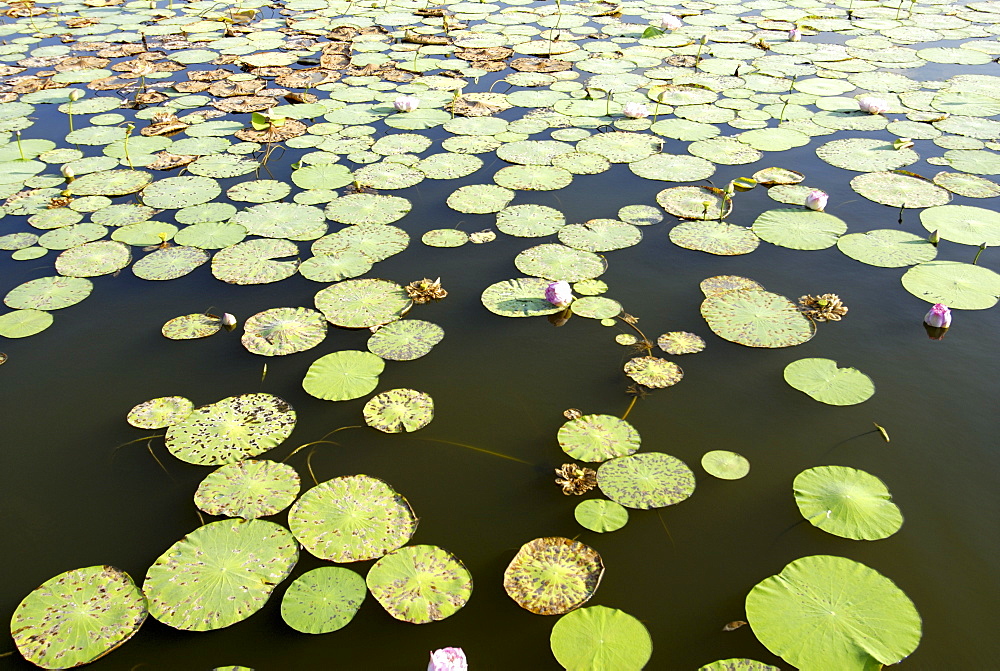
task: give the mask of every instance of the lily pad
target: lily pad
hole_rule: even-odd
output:
[[[569,420],[558,431],[557,439],[563,451],[574,459],[587,462],[600,462],[611,458],[633,454],[639,449],[641,441],[639,434],[630,423],[611,415],[590,414]]]
[[[794,346],[810,340],[815,333],[815,327],[810,320],[799,312],[794,304],[783,296],[762,290],[747,289],[730,291],[706,297],[701,306],[701,312],[712,331],[724,339],[747,346],[772,348]]]
[[[522,546],[511,561],[504,573],[504,589],[511,598],[523,608],[537,614],[546,615],[559,615],[579,607],[593,596],[598,587],[604,572],[604,566],[600,556],[594,549],[580,542],[560,537],[546,537],[532,540]]]
[[[600,533],[612,532],[625,526],[629,517],[627,509],[615,502],[602,499],[591,499],[580,502],[574,510],[574,517],[579,524],[588,530]]]
[[[336,198],[329,203],[325,210],[325,216],[334,221],[345,224],[388,224],[403,218],[410,210],[412,206],[409,200],[397,196],[361,193],[356,193]]]
[[[777,575],[767,578],[752,589],[746,600],[747,618],[758,640],[772,652],[796,667],[853,671],[875,668],[879,664],[895,664],[913,652],[919,643],[921,635],[921,620],[911,600],[890,580],[867,566],[842,557],[820,555],[801,558],[789,564]]]
[[[608,498],[628,508],[647,509],[663,507],[676,504],[690,497],[695,489],[695,478],[693,473],[681,459],[662,453],[648,452],[617,458],[603,463],[598,470],[598,486]]]
[[[444,330],[438,325],[428,321],[412,319],[402,319],[386,325],[374,333],[368,340],[368,350],[385,360],[404,361],[417,359],[429,353],[435,345],[441,341],[444,336]]]
[[[544,237],[557,232],[565,225],[565,217],[559,210],[546,206],[534,204],[522,204],[507,207],[497,212],[496,219],[497,229],[506,234],[518,237]]]
[[[221,330],[221,322],[219,317],[204,313],[194,313],[173,318],[165,323],[161,329],[162,336],[172,340],[183,340],[203,338],[213,335]]]
[[[761,239],[776,245],[792,249],[807,250],[816,250],[825,249],[835,245],[839,236],[847,231],[847,223],[831,214],[805,209],[782,209],[767,210],[757,217],[752,227],[753,232]]]
[[[553,627],[550,638],[551,649],[559,664],[569,671],[638,671],[646,666],[652,654],[652,639],[645,625],[638,619],[620,610],[601,606],[593,606],[578,609],[563,616]]]
[[[296,631],[309,634],[323,634],[339,630],[350,623],[360,608],[367,594],[365,579],[352,570],[342,567],[320,567],[307,572],[296,579],[287,589],[281,602],[281,615],[283,620]]]
[[[27,338],[43,331],[52,325],[53,318],[51,314],[42,310],[16,310],[0,316],[0,336],[7,338]]]
[[[841,252],[854,259],[873,266],[896,268],[909,266],[933,260],[937,253],[937,248],[926,239],[898,229],[878,229],[866,232],[844,235],[837,239],[837,245]]]
[[[624,364],[624,373],[635,382],[650,388],[664,388],[674,385],[682,379],[683,373],[679,366],[664,359],[651,356],[633,358]]]
[[[171,454],[188,463],[204,465],[224,465],[257,456],[282,443],[291,434],[297,417],[290,405],[278,397],[263,392],[225,398],[215,403],[196,408],[182,421],[167,428],[164,442]]]
[[[11,622],[11,632],[17,649],[26,660],[44,669],[68,669],[94,661],[120,646],[137,632],[147,616],[146,600],[128,573],[107,565],[70,570],[49,579],[23,599],[15,610]]]
[[[598,296],[584,296],[573,301],[572,306],[572,310],[573,314],[578,316],[601,320],[606,319],[613,319],[622,313],[622,307],[619,302],[609,298]]]
[[[354,475],[334,478],[321,483],[305,492],[290,510],[288,516],[289,526],[296,539],[311,553],[321,559],[341,563],[360,561],[378,558],[405,545],[414,533],[417,521],[407,501],[382,480],[366,475]]]
[[[385,391],[371,398],[362,409],[366,425],[387,433],[412,432],[424,427],[432,420],[434,411],[433,400],[428,394],[411,389],[402,388]]]
[[[527,317],[553,314],[564,310],[545,299],[545,290],[551,282],[546,279],[530,277],[505,280],[491,285],[484,290],[481,297],[481,301],[486,308],[495,314],[508,317]]]
[[[847,138],[829,142],[815,149],[817,156],[829,164],[841,168],[861,172],[889,171],[902,168],[919,160],[919,155],[910,148],[896,149],[892,142],[871,138]]]
[[[732,275],[721,275],[704,279],[700,284],[700,289],[705,296],[709,297],[730,291],[747,289],[748,290],[764,290],[764,287],[752,279],[744,277]]]
[[[743,478],[749,473],[750,463],[745,457],[735,452],[723,450],[713,450],[704,454],[701,460],[702,467],[706,472],[715,477],[726,480],[734,480]]]
[[[189,274],[209,260],[209,254],[202,249],[195,247],[176,246],[157,250],[136,262],[132,269],[134,274],[141,279],[159,281],[175,279]]]
[[[195,505],[201,510],[212,515],[253,519],[276,514],[291,505],[299,493],[300,479],[293,466],[273,461],[248,459],[225,465],[208,475],[200,484],[194,495]]]
[[[286,355],[310,349],[318,345],[327,337],[327,323],[322,314],[309,308],[289,308],[273,308],[254,315],[245,322],[242,343],[250,352],[266,356]]]
[[[727,216],[732,210],[732,199],[724,198],[725,194],[722,190],[712,187],[690,186],[668,188],[659,192],[656,196],[657,203],[670,214],[682,218],[704,220],[719,220]]]
[[[515,195],[513,190],[500,186],[488,185],[467,185],[457,189],[449,195],[446,202],[449,207],[462,213],[479,214],[498,212],[506,207]]]
[[[1000,300],[1000,275],[985,267],[960,262],[935,260],[920,264],[908,270],[902,277],[902,283],[905,289],[915,296],[931,303],[942,303],[952,308],[973,310],[990,308]]]
[[[208,202],[220,195],[222,189],[216,180],[208,177],[192,176],[186,177],[171,177],[159,180],[150,185],[142,191],[143,203],[147,206],[160,209],[178,209]]]
[[[661,335],[657,338],[657,344],[666,354],[677,355],[696,353],[702,351],[705,347],[705,342],[701,337],[689,332],[678,331],[665,333]]]
[[[560,244],[548,244],[534,246],[519,253],[515,259],[515,266],[523,273],[551,280],[564,280],[570,282],[596,278],[605,272],[605,262],[595,253],[579,250]]]
[[[944,205],[952,199],[949,192],[931,181],[921,177],[908,174],[904,172],[872,172],[856,176],[850,182],[851,187],[858,193],[868,199],[878,203],[894,207],[921,208]]]
[[[250,207],[238,213],[231,219],[231,223],[243,226],[248,234],[271,238],[309,239],[310,234],[321,231],[312,237],[319,237],[326,232],[326,228],[323,211],[316,207],[294,203],[269,202]]]
[[[697,671],[782,671],[779,667],[772,666],[758,661],[746,658],[730,658],[732,659],[719,660],[707,665],[700,667]]]
[[[386,324],[399,319],[411,307],[412,302],[405,290],[396,283],[382,279],[369,278],[346,280],[327,287],[316,294],[315,299],[316,306],[332,324],[346,328],[369,328]]]
[[[127,416],[128,423],[140,429],[161,429],[182,422],[194,409],[194,404],[189,399],[178,396],[154,398],[137,405],[130,410]]]
[[[433,545],[416,545],[401,548],[390,553],[378,560],[369,571],[366,581],[369,589],[374,597],[390,615],[399,620],[416,624],[423,624],[444,619],[452,615],[465,606],[472,592],[472,576],[463,564],[451,553]]]
[[[784,377],[790,386],[809,395],[816,400],[831,405],[853,405],[865,401],[875,393],[874,385],[868,376],[853,368],[838,368],[835,361],[822,358],[804,358],[788,364],[784,370]]]
[[[13,309],[55,310],[75,305],[90,295],[93,285],[91,281],[83,278],[54,276],[38,278],[27,282],[12,289],[4,298],[4,304]]]
[[[985,243],[990,247],[1000,245],[1000,214],[993,210],[978,207],[961,205],[941,205],[937,207],[928,207],[919,214],[923,227],[929,231],[938,231],[941,239],[962,244],[977,245]]]
[[[298,558],[298,546],[290,533],[278,524],[261,520],[223,520],[200,527],[169,548],[148,570],[143,587],[151,616],[173,628],[190,631],[205,631],[223,628],[244,620],[264,606],[275,586],[288,577]]]
[[[730,256],[747,254],[755,250],[759,244],[759,238],[749,228],[712,220],[692,221],[683,222],[670,229],[669,236],[671,242],[680,247],[712,254]]]
[[[898,507],[892,501],[888,489],[880,479],[864,471],[842,466],[820,466],[800,472],[793,481],[793,488],[797,506],[805,519],[818,528],[837,536],[859,540],[877,540],[889,537],[901,528],[903,519]]]
[[[84,175],[73,181],[67,189],[73,196],[88,196],[92,195],[115,196],[125,195],[139,191],[151,183],[153,178],[149,172],[134,170],[102,170]]]
[[[306,392],[315,397],[331,401],[349,400],[367,395],[378,385],[378,377],[384,369],[384,361],[374,354],[353,350],[344,350],[328,354],[318,359],[310,366],[302,383]]]
[[[572,224],[561,227],[558,232],[559,241],[564,244],[575,249],[592,252],[603,252],[626,248],[638,244],[642,238],[641,230],[629,223],[608,219],[597,219],[578,224]]]
[[[218,280],[239,285],[252,285],[276,282],[294,275],[298,267],[298,260],[279,260],[299,256],[299,247],[290,241],[281,239],[254,239],[239,243],[221,250],[212,258],[212,273]]]

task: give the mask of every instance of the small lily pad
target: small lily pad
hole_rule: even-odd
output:
[[[735,452],[723,450],[713,450],[704,454],[701,460],[702,467],[706,472],[715,477],[726,480],[734,480],[743,478],[749,473],[750,463],[745,457]]]
[[[323,634],[339,630],[350,623],[360,608],[367,594],[365,579],[352,570],[342,567],[320,567],[307,572],[297,578],[287,589],[282,599],[281,608],[282,619],[296,631],[309,634]]]
[[[374,390],[378,383],[378,377],[384,369],[384,361],[374,354],[353,350],[344,350],[331,353],[319,358],[310,366],[302,383],[304,390],[311,395],[321,399],[334,401],[347,400],[362,397]]]
[[[683,373],[679,366],[667,360],[651,356],[633,358],[624,364],[624,373],[635,382],[650,388],[664,388],[674,385],[682,379]]]
[[[369,589],[374,597],[390,615],[399,620],[416,624],[423,624],[441,620],[453,615],[467,603],[472,591],[472,576],[463,564],[451,553],[433,545],[414,545],[400,548],[379,559],[369,570],[366,581]]]
[[[194,501],[197,507],[208,514],[253,519],[276,514],[291,505],[299,493],[300,479],[293,466],[273,461],[249,459],[224,465],[206,477],[195,492]]]
[[[433,400],[428,394],[411,389],[402,388],[385,391],[371,398],[362,409],[366,425],[387,433],[412,432],[424,427],[432,420],[434,411]]]
[[[417,359],[429,353],[435,345],[441,341],[444,335],[444,330],[439,326],[431,322],[413,319],[403,319],[388,324],[377,331],[368,339],[368,350],[385,360],[405,361]]]
[[[604,572],[604,566],[600,556],[594,549],[580,542],[560,537],[536,538],[521,547],[505,570],[503,586],[508,595],[523,608],[537,614],[546,615],[559,615],[577,608],[591,598],[596,591]]]
[[[137,405],[130,410],[127,416],[128,423],[140,429],[159,429],[174,425],[182,421],[190,415],[194,408],[194,404],[189,399],[178,396],[154,398]]]
[[[591,499],[580,502],[574,510],[574,517],[579,524],[588,530],[600,533],[612,532],[625,526],[629,517],[627,509],[612,501],[601,499]]]
[[[463,213],[483,214],[497,212],[505,208],[515,195],[513,190],[500,186],[488,185],[469,185],[458,188],[447,197],[447,205],[453,209]]]
[[[183,340],[203,338],[213,335],[221,329],[221,322],[218,316],[202,313],[194,313],[173,318],[165,323],[161,329],[162,335],[172,340]]]
[[[701,337],[689,332],[678,331],[665,333],[661,335],[657,338],[657,344],[666,354],[677,355],[695,353],[702,351],[705,347],[705,342]]]
[[[608,498],[628,508],[647,509],[663,507],[676,504],[690,497],[695,489],[694,473],[680,459],[663,453],[649,452],[616,458],[602,464],[598,470],[598,486]]]
[[[875,391],[874,384],[868,376],[853,368],[839,368],[833,360],[822,358],[806,358],[789,363],[784,370],[784,377],[787,383],[794,388],[805,393],[816,400],[831,405],[852,405],[863,402],[872,396]]]
[[[32,336],[46,329],[53,323],[53,317],[49,312],[33,309],[20,309],[0,315],[0,336],[13,339]]]
[[[639,449],[641,441],[639,434],[632,425],[626,421],[611,415],[590,414],[569,420],[558,431],[557,439],[562,450],[574,459],[587,462],[600,462],[611,458],[633,454]]]

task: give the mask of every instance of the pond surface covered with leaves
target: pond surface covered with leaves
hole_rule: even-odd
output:
[[[350,2],[338,0],[86,3],[11,3],[0,26],[0,263],[5,539],[4,615],[10,619],[9,668],[326,668],[422,668],[431,650],[462,646],[473,668],[833,670],[987,668],[1000,652],[990,625],[1000,590],[988,571],[1000,547],[995,521],[997,329],[1000,162],[1000,3],[891,0],[703,2]]]

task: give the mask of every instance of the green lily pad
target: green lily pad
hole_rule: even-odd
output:
[[[715,296],[729,291],[742,290],[758,290],[763,291],[764,287],[757,282],[749,278],[732,275],[721,275],[708,278],[704,280],[700,283],[699,288],[706,297]]]
[[[784,168],[773,167],[763,169],[754,173],[752,177],[757,183],[765,186],[776,185],[785,185],[798,184],[804,180],[804,174]]]
[[[235,245],[243,241],[247,234],[246,230],[243,226],[222,222],[204,222],[191,225],[182,229],[175,235],[174,240],[178,245],[196,247],[203,249],[221,249]]]
[[[804,358],[788,364],[784,370],[784,377],[790,386],[809,395],[816,400],[832,405],[853,405],[865,401],[875,393],[874,385],[868,376],[853,368],[838,368],[835,361],[822,358]]]
[[[839,218],[827,213],[804,209],[783,208],[765,211],[756,218],[751,230],[761,239],[776,245],[792,249],[809,250],[825,249],[835,245],[839,236],[846,232],[848,224]]]
[[[486,308],[495,314],[508,317],[527,317],[554,314],[563,310],[549,302],[545,297],[545,290],[551,282],[547,279],[531,277],[506,280],[491,285],[484,290],[481,296],[481,301]]]
[[[630,423],[611,415],[590,414],[569,420],[558,431],[557,439],[562,450],[574,459],[587,462],[599,462],[616,457],[633,454],[639,449],[641,441],[639,434]]]
[[[548,243],[529,248],[519,253],[515,259],[515,266],[523,273],[552,280],[564,280],[570,282],[596,278],[606,270],[605,262],[597,254],[572,248],[561,244]]]
[[[418,170],[424,173],[426,177],[433,179],[456,179],[470,175],[480,169],[484,164],[483,160],[474,155],[445,152],[426,157],[413,166]]]
[[[727,340],[747,346],[772,348],[794,346],[810,340],[815,333],[815,327],[809,319],[800,313],[794,304],[783,296],[762,290],[738,289],[706,297],[701,306],[701,313],[714,333]]]
[[[272,238],[302,239],[318,229],[322,232],[314,237],[320,237],[326,230],[323,211],[313,206],[290,203],[276,203],[272,202],[253,206],[236,214],[230,223],[243,226],[250,235]]]
[[[660,153],[628,164],[631,171],[638,176],[647,179],[676,182],[691,182],[709,178],[714,174],[716,169],[713,163],[705,159],[693,156],[677,155]]]
[[[627,509],[612,501],[601,499],[591,499],[580,502],[574,510],[574,516],[577,522],[586,529],[600,533],[612,532],[625,526],[629,517]]]
[[[1000,184],[979,176],[964,173],[940,172],[933,179],[934,183],[960,196],[975,198],[989,198],[1000,196]]]
[[[134,274],[141,279],[152,280],[166,280],[175,279],[189,274],[209,260],[209,254],[203,250],[195,247],[175,246],[157,250],[136,262],[132,269]]]
[[[603,156],[612,163],[632,163],[646,158],[661,150],[661,141],[657,138],[648,134],[616,131],[592,135],[577,143],[576,150],[580,152],[595,154]]]
[[[961,205],[941,205],[937,207],[930,207],[920,213],[922,226],[929,231],[938,231],[940,239],[962,244],[977,245],[984,243],[992,247],[1000,244],[1000,214],[993,210],[978,207]]]
[[[143,203],[150,207],[161,209],[178,209],[208,202],[220,195],[222,189],[216,180],[208,177],[193,176],[171,177],[159,180],[145,188],[142,193]]]
[[[0,315],[0,336],[8,338],[18,338],[29,337],[47,329],[53,323],[53,317],[49,312],[33,309],[20,309]]]
[[[227,195],[231,200],[244,202],[261,203],[270,203],[286,197],[291,192],[291,186],[283,181],[268,179],[258,179],[236,184],[228,189]],[[215,193],[212,198],[219,194]]]
[[[732,210],[732,199],[724,198],[725,194],[722,190],[712,187],[690,186],[668,188],[659,192],[656,196],[657,203],[670,214],[682,218],[704,220],[719,220],[727,216]]]
[[[100,195],[109,196],[116,196],[125,195],[139,191],[151,183],[153,178],[149,172],[134,170],[103,170],[83,175],[72,182],[66,189],[74,196]]]
[[[701,352],[705,347],[705,342],[701,337],[689,332],[678,331],[661,334],[657,339],[658,346],[665,352],[672,355],[680,355]]]
[[[908,270],[902,277],[902,283],[905,289],[915,296],[931,303],[942,303],[952,308],[973,310],[990,308],[1000,300],[1000,275],[985,267],[960,262],[936,260],[922,263]]]
[[[926,239],[898,229],[877,229],[867,232],[844,235],[837,239],[837,246],[845,255],[867,264],[882,267],[905,267],[933,260],[937,253],[937,248]]]
[[[214,154],[202,156],[187,166],[187,171],[194,175],[199,176],[218,179],[235,177],[251,173],[258,169],[260,164],[254,160],[230,154]],[[171,149],[175,152],[179,149],[176,142]],[[189,149],[190,155],[196,154]],[[222,138],[213,138],[217,140]]]
[[[148,220],[157,212],[152,207],[130,203],[107,206],[94,212],[90,217],[93,223],[111,227],[120,227],[143,222]]]
[[[608,498],[628,508],[647,509],[663,507],[676,504],[690,497],[695,489],[694,473],[680,459],[663,453],[649,452],[616,458],[602,464],[598,470],[598,486]]]
[[[455,210],[463,213],[482,214],[497,212],[504,209],[515,195],[513,190],[500,186],[476,184],[460,187],[449,195],[446,202],[448,206]]]
[[[871,138],[849,138],[832,141],[818,147],[815,152],[819,158],[833,166],[853,171],[864,172],[890,171],[902,168],[919,160],[919,155],[911,149],[896,149],[892,142]]]
[[[755,250],[759,244],[759,238],[749,228],[712,220],[703,221],[685,221],[671,228],[669,235],[671,242],[680,247],[712,254],[730,256],[747,254]]]
[[[299,492],[299,475],[291,466],[274,461],[249,459],[226,465],[212,472],[202,481],[194,495],[194,505],[210,515],[223,515],[227,517],[241,517],[248,520],[277,514],[292,504]]]
[[[169,548],[148,570],[143,587],[151,616],[170,626],[185,631],[205,631],[223,628],[244,620],[264,606],[275,586],[288,577],[298,558],[298,546],[290,533],[278,524],[261,520],[223,520],[200,527]]]
[[[366,475],[354,475],[334,478],[321,483],[305,492],[290,510],[288,515],[289,527],[297,540],[311,553],[319,558],[339,563],[362,561],[378,558],[405,545],[414,533],[417,521],[407,501],[382,480]]]
[[[405,361],[417,359],[429,353],[434,346],[442,340],[445,331],[439,326],[431,322],[413,319],[402,319],[383,326],[368,339],[368,350],[385,360]]]
[[[345,224],[388,224],[403,218],[410,210],[412,206],[409,200],[397,196],[361,193],[356,193],[336,198],[329,203],[325,210],[325,216],[334,221]]]
[[[448,228],[444,229],[435,229],[428,231],[422,236],[421,240],[424,244],[432,247],[447,248],[453,248],[462,246],[468,242],[469,238],[467,233],[457,229]]]
[[[502,187],[509,189],[539,191],[556,190],[566,187],[572,182],[573,174],[562,168],[554,166],[534,165],[515,165],[502,168],[493,175],[494,181]],[[505,207],[508,200],[503,203]]]
[[[239,243],[221,250],[212,258],[212,273],[218,280],[239,285],[252,285],[276,282],[294,275],[298,267],[298,260],[279,260],[298,256],[299,252],[298,246],[293,242],[281,239],[254,239]]]
[[[291,434],[297,417],[290,405],[278,397],[263,392],[225,398],[215,403],[196,408],[183,421],[167,427],[164,443],[171,454],[188,463],[207,465],[222,465],[258,456],[282,443]]]
[[[92,281],[81,278],[53,276],[31,280],[12,289],[4,298],[4,304],[13,309],[53,310],[65,308],[77,304],[91,294],[93,286]]]
[[[620,610],[601,606],[592,606],[578,609],[565,615],[556,622],[550,636],[550,646],[557,661],[568,671],[638,671],[644,668],[652,655],[652,639],[645,625],[638,619]]]
[[[593,596],[598,587],[604,572],[604,566],[600,556],[594,549],[580,542],[560,537],[546,537],[532,540],[521,547],[505,570],[503,586],[508,595],[523,608],[537,614],[546,615],[559,615],[579,607]]]
[[[15,610],[11,622],[11,632],[17,649],[26,660],[44,669],[68,669],[94,661],[122,645],[137,632],[147,617],[146,599],[127,573],[111,566],[104,565],[71,570],[49,579],[23,599]]]
[[[575,249],[592,252],[603,252],[626,248],[638,244],[642,238],[641,230],[631,224],[611,219],[596,219],[579,224],[571,224],[561,227],[558,232],[559,241],[564,244]]]
[[[360,608],[367,594],[366,580],[355,572],[343,567],[320,567],[307,572],[296,579],[287,589],[281,602],[281,617],[288,625],[297,631],[309,634],[323,634],[339,630],[350,623]]]
[[[699,157],[717,164],[728,165],[738,165],[754,163],[763,157],[763,153],[757,149],[733,137],[715,137],[693,142],[688,146],[688,152],[695,156]]]
[[[746,599],[747,618],[758,640],[772,652],[796,667],[853,671],[876,668],[878,664],[895,664],[915,651],[921,636],[921,620],[911,600],[890,580],[867,566],[842,557],[819,555],[801,558],[790,563],[777,575],[767,578],[752,589]]]
[[[758,661],[746,658],[730,658],[732,659],[719,660],[699,668],[698,671],[781,671],[779,667],[772,666]]]
[[[89,242],[97,241],[104,237],[108,232],[105,227],[90,223],[80,223],[59,228],[50,231],[40,236],[37,244],[47,249],[58,250],[64,250],[79,246]]]
[[[735,452],[723,450],[713,450],[704,454],[701,460],[702,468],[711,475],[720,479],[731,480],[741,479],[749,473],[750,463],[745,457]]]
[[[624,366],[624,373],[635,382],[650,388],[664,388],[674,385],[682,379],[683,371],[675,364],[661,358],[650,356],[631,358]]]
[[[128,423],[140,429],[161,429],[182,422],[194,409],[194,404],[189,399],[178,396],[156,398],[146,401],[135,406],[130,410],[127,416]]]
[[[412,432],[424,427],[432,420],[434,409],[433,400],[428,394],[411,389],[391,389],[372,397],[363,407],[363,416],[367,425],[386,433]]]
[[[322,314],[312,309],[287,307],[289,308],[274,308],[255,314],[246,321],[241,342],[249,352],[266,356],[286,355],[310,349],[318,345],[327,337],[327,323]]]
[[[465,606],[472,592],[472,576],[462,563],[451,553],[432,545],[416,545],[401,548],[390,553],[378,560],[369,571],[366,582],[371,593],[389,614],[399,620],[416,624],[423,624],[444,619],[452,615]]]
[[[315,299],[316,306],[332,324],[347,328],[369,328],[389,323],[398,319],[410,308],[412,302],[404,289],[394,282],[381,279],[369,278],[348,280],[327,287],[316,294]]]
[[[833,535],[859,540],[877,540],[889,537],[901,528],[903,519],[898,507],[892,501],[888,490],[883,482],[875,476],[857,469],[840,466],[820,466],[803,471],[796,476],[793,486],[796,502],[803,517],[815,526]]]
[[[572,306],[572,310],[573,314],[583,317],[600,320],[607,319],[613,319],[622,313],[622,307],[619,302],[609,298],[597,296],[584,296],[573,301]]]
[[[927,179],[902,172],[871,172],[854,177],[849,184],[856,192],[872,201],[893,207],[922,208],[945,205],[951,198],[949,192]]]
[[[628,223],[638,226],[647,226],[654,225],[663,221],[663,214],[658,208],[647,205],[628,205],[619,209],[618,214],[618,218]]]
[[[496,219],[497,229],[506,234],[518,237],[544,237],[557,232],[565,225],[565,217],[559,210],[546,206],[534,204],[522,204],[507,207],[497,212]]]
[[[374,354],[353,350],[345,350],[328,354],[318,359],[310,366],[302,383],[304,390],[311,395],[325,400],[340,401],[362,397],[374,390],[378,383],[378,377],[384,369],[384,361]]]
[[[163,336],[172,340],[183,340],[203,338],[213,335],[221,330],[222,325],[219,316],[203,313],[194,313],[173,318],[167,321],[160,330]]]
[[[365,274],[371,269],[373,264],[371,259],[359,250],[351,249],[345,249],[341,251],[308,258],[300,264],[298,271],[304,277],[312,281],[328,283],[356,277]]]

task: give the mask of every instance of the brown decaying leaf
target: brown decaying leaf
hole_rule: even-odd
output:
[[[412,282],[404,288],[414,303],[419,304],[427,303],[432,300],[439,300],[447,296],[447,292],[441,285],[440,277],[435,280],[431,280],[427,278]]]
[[[570,420],[582,417],[582,413],[579,409],[571,408],[566,410],[565,410],[563,414],[566,418]]]
[[[722,631],[727,632],[733,631],[747,624],[747,621],[738,620],[727,623],[722,629]]]
[[[597,486],[597,474],[595,470],[572,463],[564,464],[559,468],[555,469],[555,472],[559,477],[554,481],[561,486],[564,495],[581,495]]]
[[[154,154],[157,156],[156,160],[146,166],[150,170],[170,170],[184,166],[192,162],[199,157],[191,155],[178,155],[164,151]]]
[[[799,309],[804,315],[817,322],[838,321],[849,311],[837,294],[829,293],[817,296],[806,295],[799,298]]]

